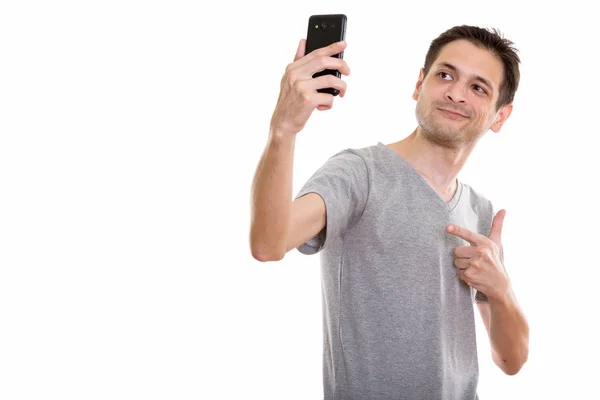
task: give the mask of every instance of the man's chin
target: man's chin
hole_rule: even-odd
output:
[[[429,129],[427,129],[421,126],[421,130],[424,137],[429,141],[448,148],[459,148],[466,143],[464,133],[460,130],[452,130],[445,127],[438,127],[434,126]]]
[[[441,126],[434,124],[422,129],[426,136],[449,138],[455,138],[461,136],[461,130],[450,129],[446,126]]]

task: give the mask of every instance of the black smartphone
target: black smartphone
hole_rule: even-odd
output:
[[[322,48],[339,41],[345,40],[346,27],[347,23],[347,17],[343,14],[329,14],[325,15],[314,15],[310,16],[309,20],[305,52],[306,55],[317,49]],[[312,76],[315,78],[326,74],[330,74],[340,78],[342,74],[337,70],[331,70],[327,69],[316,73]],[[339,93],[339,90],[332,88],[317,89],[317,92],[331,94],[336,97]],[[338,58],[343,59],[343,51],[332,56]]]

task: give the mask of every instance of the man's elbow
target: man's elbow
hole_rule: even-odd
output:
[[[273,238],[252,225],[250,232],[249,242],[250,246],[250,253],[254,259],[260,262],[269,262],[282,260],[286,254],[286,240],[281,238]]]
[[[283,259],[285,254],[265,253],[252,251],[252,255],[254,259],[260,262],[266,262],[279,261]]]
[[[514,376],[515,375],[521,370],[522,366],[522,364],[520,365],[508,367],[506,365],[503,369],[503,372],[508,375],[510,376]]]
[[[283,259],[285,255],[285,251],[283,251],[259,244],[251,242],[250,249],[251,254],[254,259],[260,262],[266,262],[279,261]]]
[[[527,355],[526,355],[520,360],[515,360],[515,361],[511,363],[503,362],[501,366],[500,364],[499,366],[504,373],[510,376],[514,376],[515,375],[520,371],[527,360]]]

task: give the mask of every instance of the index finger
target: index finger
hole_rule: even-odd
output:
[[[294,58],[294,62],[298,60],[304,56],[305,54],[305,49],[306,41],[305,39],[301,39],[299,43],[298,48],[296,54]]]
[[[483,236],[473,232],[465,228],[455,225],[447,225],[446,231],[453,235],[457,236],[465,240],[471,244],[476,246],[483,243]]]

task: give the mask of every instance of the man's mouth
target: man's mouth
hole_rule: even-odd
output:
[[[468,117],[458,112],[441,108],[437,108],[445,114],[450,116],[457,117],[468,118]]]

